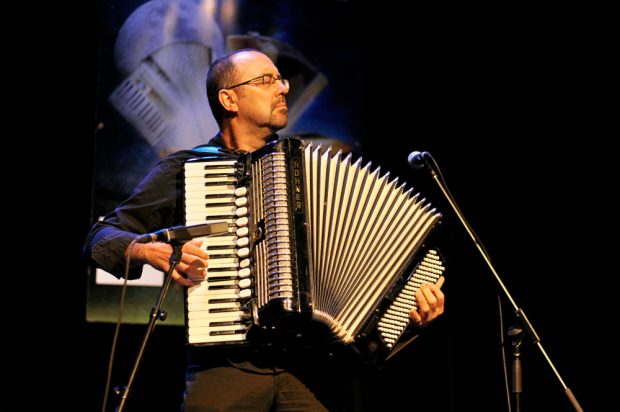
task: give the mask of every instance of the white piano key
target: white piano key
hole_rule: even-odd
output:
[[[199,313],[205,311],[211,311],[220,309],[224,309],[237,310],[241,311],[241,303],[236,301],[228,302],[223,302],[213,303],[203,302],[201,296],[200,299],[195,299],[191,303],[188,299],[188,315],[195,313]]]
[[[221,278],[225,277],[238,278],[239,276],[238,271],[234,270],[224,271],[210,271],[207,269],[206,281],[207,280],[214,278]]]
[[[206,188],[202,185],[197,184],[190,187],[186,186],[186,192],[184,198],[187,199],[205,199],[209,196],[215,196],[220,195],[232,198],[235,198],[234,193],[234,188],[227,188],[223,190],[216,191],[212,190],[205,190]]]
[[[199,290],[192,294],[192,299],[190,302],[190,296],[188,296],[188,303],[197,303],[193,301],[198,297],[203,299],[207,296],[213,296],[209,299],[223,300],[221,299],[245,299],[251,296],[251,291],[250,291],[250,296],[247,293],[248,289],[238,290],[240,289],[224,289],[213,291],[209,290],[205,292],[204,290]],[[217,302],[210,302],[213,303],[219,303]]]
[[[185,183],[185,191],[187,192],[200,191],[204,194],[215,194],[233,192],[235,188],[233,184],[211,185],[206,187],[203,182],[189,183],[191,184]]]
[[[217,205],[222,205],[220,206],[229,205],[234,205],[235,201],[235,197],[221,197],[205,198],[204,196],[200,197],[197,197],[191,198],[186,198],[185,203],[186,209],[193,209],[196,207],[204,207],[208,208]]]
[[[238,236],[226,234],[221,235],[213,236],[206,238],[205,242],[206,242],[207,246],[233,246]]]
[[[242,290],[238,288],[236,284],[232,288],[202,290],[195,292],[192,296],[193,298],[200,297],[204,299],[235,299],[239,297]]]
[[[233,184],[237,181],[233,175],[207,175],[209,176],[205,176],[202,180],[205,184],[209,184],[210,185],[214,183],[227,184]]]
[[[195,327],[191,329],[190,333],[201,334],[210,334],[214,332],[228,332],[226,331],[232,332],[237,331],[243,329],[247,329],[247,326],[240,324],[235,324],[233,325],[211,326],[207,326]]]
[[[207,269],[208,271],[210,267],[212,269],[219,268],[229,268],[238,267],[239,263],[237,258],[220,258],[218,259],[210,259],[209,262],[209,268]]]
[[[233,212],[223,213],[221,214],[217,213],[213,213],[206,210],[201,212],[186,212],[186,216],[185,214],[186,221],[197,221],[202,222],[210,220],[216,220],[220,221],[229,219],[235,217]]]
[[[228,206],[226,205],[213,205],[207,206],[203,204],[193,206],[191,212],[194,213],[203,212],[207,212],[210,214],[227,215],[232,214],[237,212],[238,208],[233,205]]]
[[[185,170],[203,170],[206,168],[210,168],[222,166],[235,166],[237,162],[234,158],[229,160],[209,160],[202,162],[187,162],[183,165]]]
[[[215,219],[207,220],[203,217],[205,216],[203,215],[198,219],[186,219],[186,224],[187,226],[212,222],[222,222],[227,223],[230,227],[230,225],[233,225],[233,220],[229,219],[225,219],[219,218],[216,221]],[[212,237],[207,237],[208,240]],[[229,226],[229,232],[231,229]],[[218,235],[214,237],[218,237],[220,235]]]
[[[207,334],[201,334],[195,333],[188,329],[188,342],[191,344],[199,344],[214,343],[223,342],[244,341],[248,338],[246,338],[247,333],[240,334],[220,335],[211,336]]]
[[[208,281],[208,290],[216,290],[213,288],[224,287],[231,287],[228,289],[236,289],[239,282],[239,280],[235,279],[213,279]]]
[[[228,313],[225,312],[221,313],[210,313],[208,318],[196,318],[188,320],[188,326],[193,328],[194,327],[206,327],[211,326],[211,323],[216,322],[242,322],[247,319],[247,316],[243,315],[243,313]]]
[[[209,310],[195,311],[190,314],[188,312],[188,321],[207,321],[213,318],[222,319],[226,319],[232,317],[246,317],[250,315],[243,310],[233,308],[224,310]]]

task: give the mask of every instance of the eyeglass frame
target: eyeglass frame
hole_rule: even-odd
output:
[[[264,78],[267,77],[271,77],[274,81],[267,86],[272,86],[279,80],[286,89],[291,88],[288,80],[279,75],[278,76],[271,74],[264,74],[259,76],[258,76],[247,81],[242,82],[222,89],[231,89],[258,81],[260,78],[262,81],[262,83],[255,84],[258,86],[262,86],[266,85]]]

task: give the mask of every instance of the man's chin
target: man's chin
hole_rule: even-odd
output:
[[[274,131],[282,130],[283,129],[287,126],[287,122],[282,122],[284,123],[276,123],[272,126]]]
[[[278,129],[278,130],[282,129],[286,127],[288,123],[288,113],[286,112],[283,116],[277,115],[276,115],[274,121],[273,119],[272,125]]]

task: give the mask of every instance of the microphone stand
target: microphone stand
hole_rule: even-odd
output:
[[[147,343],[155,328],[157,320],[165,321],[167,314],[161,307],[165,298],[171,283],[172,273],[179,263],[182,256],[182,247],[185,241],[172,241],[171,244],[173,251],[169,260],[170,266],[165,277],[163,285],[156,303],[151,310],[149,322],[138,354],[135,361],[128,383],[125,387],[116,412],[123,412],[128,396],[136,375],[140,362],[145,350]]]
[[[564,382],[543,347],[537,334],[522,308],[518,306],[498,274],[491,262],[479,239],[467,222],[445,185],[440,177],[440,170],[434,158],[427,152],[423,152],[421,155],[425,166],[429,169],[432,177],[435,181],[474,243],[486,263],[493,274],[495,279],[511,304],[519,321],[532,340],[539,349],[559,381],[563,388],[566,395],[574,408],[578,412],[584,412],[576,398]],[[518,366],[518,374],[515,373],[520,381],[521,364],[519,359],[518,364],[516,361],[520,344],[515,346],[515,366]],[[519,392],[515,395],[519,397],[521,392],[521,384],[519,380],[518,385]],[[428,162],[428,158],[432,159],[432,164]],[[515,381],[513,388],[517,388]]]

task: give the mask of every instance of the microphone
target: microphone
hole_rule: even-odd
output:
[[[137,243],[147,243],[159,241],[167,243],[181,242],[185,242],[197,237],[200,237],[219,234],[228,232],[228,224],[225,222],[215,222],[213,223],[200,224],[191,226],[177,226],[146,234],[138,237],[135,241]]]
[[[418,151],[414,151],[409,154],[408,158],[408,162],[411,168],[415,169],[416,170],[421,169],[426,165],[426,161],[425,157],[430,157],[430,153],[425,151],[422,152]]]

